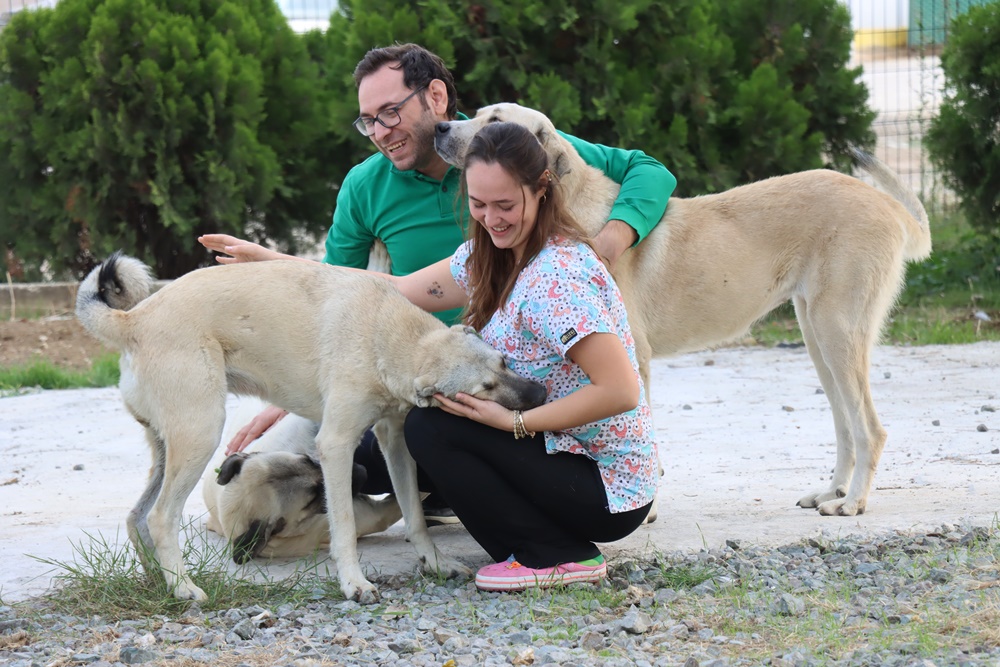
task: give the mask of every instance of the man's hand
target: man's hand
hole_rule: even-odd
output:
[[[593,244],[599,256],[609,270],[613,273],[619,259],[638,239],[638,233],[624,221],[615,219],[609,221],[601,231],[593,240]]]
[[[208,249],[220,253],[215,260],[222,264],[231,264],[235,263],[288,258],[289,256],[281,254],[255,243],[224,234],[209,234],[198,237],[198,241]]]
[[[288,412],[275,406],[268,406],[238,432],[226,447],[226,456],[243,450],[251,443],[262,435],[288,414]]]
[[[448,413],[468,418],[492,427],[509,432],[513,431],[514,417],[512,411],[493,401],[478,399],[468,394],[458,393],[453,401],[442,394],[435,394],[435,398],[441,403],[441,408]]]

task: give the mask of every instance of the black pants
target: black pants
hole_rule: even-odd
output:
[[[385,460],[373,431],[369,429],[364,434],[361,441],[354,454],[354,462],[365,467],[367,471],[367,478],[365,483],[361,488],[359,492],[370,495],[379,495],[389,493],[393,493],[393,489]],[[434,493],[435,487],[425,472],[418,467],[418,487],[421,492]]]
[[[631,534],[644,521],[650,506],[612,515],[596,463],[585,456],[570,453],[546,454],[542,433],[530,439],[515,440],[512,434],[433,408],[414,408],[406,418],[405,433],[408,448],[421,471],[421,490],[429,490],[428,480],[453,510],[473,537],[497,563],[513,555],[525,566],[537,568],[594,558],[601,553],[593,542],[612,542]],[[372,466],[378,461],[368,456]]]

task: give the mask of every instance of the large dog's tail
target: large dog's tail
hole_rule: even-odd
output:
[[[78,288],[76,307],[76,314],[83,327],[102,342],[116,349],[123,348],[122,326],[124,313],[148,296],[152,289],[153,279],[150,268],[138,260],[115,252],[103,263],[91,271]]]
[[[932,245],[929,219],[925,209],[919,199],[911,189],[901,182],[897,174],[884,163],[872,155],[855,147],[851,147],[850,151],[858,166],[872,176],[877,186],[902,204],[918,224],[919,228],[918,233],[909,235],[904,251],[906,259],[911,260],[924,259],[930,255]]]

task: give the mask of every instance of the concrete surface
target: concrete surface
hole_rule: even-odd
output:
[[[610,558],[626,553],[695,550],[722,545],[728,538],[763,544],[785,544],[821,534],[866,534],[934,528],[943,524],[996,525],[1000,504],[1000,426],[1000,382],[1000,342],[960,346],[880,347],[874,353],[871,381],[877,407],[889,437],[865,516],[823,517],[794,505],[805,492],[825,487],[834,463],[835,451],[831,413],[804,348],[728,348],[654,362],[651,394],[665,476],[661,479],[659,521],[604,549]],[[125,543],[124,520],[143,487],[150,460],[140,427],[124,411],[117,388],[43,392],[0,400],[0,596],[6,603],[45,591],[58,569],[37,560],[75,561],[75,546],[95,539]],[[360,547],[365,568],[384,574],[413,572],[416,558],[399,523],[383,534],[362,539]],[[432,528],[439,547],[475,568],[487,563],[487,556],[460,526]],[[220,538],[203,530],[204,506],[197,488],[185,506],[196,538],[219,547]],[[301,566],[301,561],[264,564],[266,574],[277,577]],[[244,572],[253,577],[257,565]]]

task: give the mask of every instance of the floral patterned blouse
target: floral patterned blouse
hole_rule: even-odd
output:
[[[567,357],[567,350],[591,333],[615,333],[622,340],[637,376],[638,372],[634,343],[619,288],[596,255],[589,246],[556,237],[551,239],[521,273],[508,300],[480,332],[484,340],[505,354],[509,367],[523,377],[545,383],[549,402],[570,394],[589,383],[589,379],[580,367]],[[654,499],[658,474],[657,455],[650,410],[640,376],[640,399],[636,409],[595,422],[557,432],[544,432],[548,453],[567,452],[586,455],[597,463],[606,491],[612,514],[641,508]],[[451,272],[459,286],[469,292],[466,264],[473,241],[468,241],[458,248],[451,260]]]

